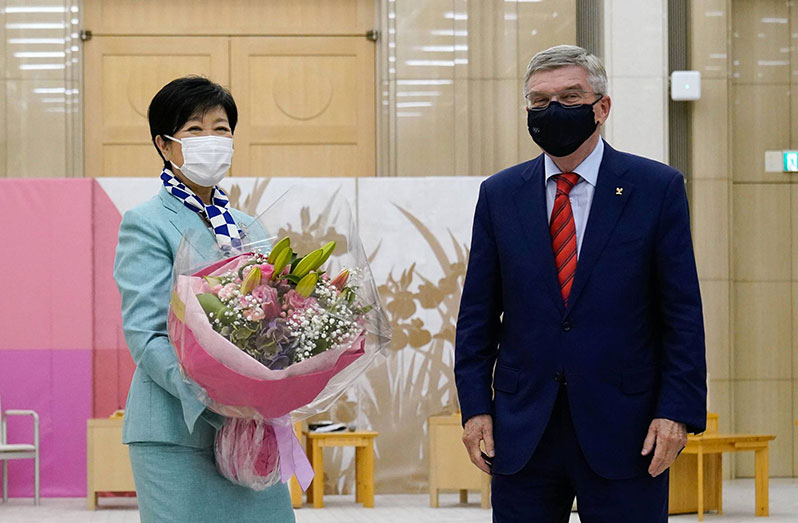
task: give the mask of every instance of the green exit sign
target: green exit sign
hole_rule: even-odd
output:
[[[798,172],[798,151],[783,151],[783,172]]]

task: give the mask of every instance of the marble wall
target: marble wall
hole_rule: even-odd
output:
[[[608,73],[610,94],[613,102],[610,116],[604,128],[604,136],[613,147],[664,162],[668,160],[668,65],[667,0],[604,0],[604,47],[603,60]]]
[[[80,44],[79,34],[81,17],[79,0],[0,0],[0,70],[4,74],[0,83],[0,170],[0,176],[32,178],[37,177],[63,177],[82,176],[81,158],[82,148],[80,143],[82,114],[80,108],[81,77]]]
[[[379,72],[381,118],[378,175],[418,176],[435,175],[488,175],[540,153],[527,134],[521,84],[527,62],[538,51],[554,45],[577,42],[576,1],[470,0],[382,0],[385,37],[382,46],[382,68]],[[667,52],[667,1],[604,0],[604,61],[608,72],[613,108],[603,134],[614,147],[664,161],[667,157],[668,85]]]
[[[378,175],[410,176],[487,175],[540,154],[527,132],[522,86],[526,64],[536,52],[556,44],[576,42],[576,0],[542,0],[533,2],[521,0],[382,0],[384,27],[382,54],[386,62],[379,73],[381,114],[383,139],[379,146]]]
[[[728,96],[732,185],[731,189],[732,328],[733,343],[730,361],[735,429],[741,432],[765,432],[775,434],[770,463],[772,476],[791,476],[798,470],[794,419],[798,417],[796,401],[798,397],[798,340],[794,312],[798,287],[798,233],[798,191],[794,175],[764,172],[764,151],[798,147],[798,130],[794,122],[798,106],[791,92],[798,82],[798,63],[794,48],[798,23],[798,8],[793,3],[773,0],[733,0],[729,11],[731,32]],[[745,455],[737,459],[737,475],[752,475],[754,461]]]
[[[798,233],[798,191],[794,175],[764,172],[764,151],[798,147],[798,129],[794,124],[798,104],[790,93],[798,77],[794,47],[798,10],[791,2],[768,0],[705,0],[691,3],[691,67],[702,72],[702,99],[693,103],[691,204],[697,258],[706,318],[711,410],[719,414],[721,432],[768,433],[777,435],[771,446],[770,469],[771,476],[794,476],[798,471],[798,443],[793,422],[798,416],[798,324],[793,317],[798,303]],[[725,458],[725,470],[739,477],[753,476],[753,458],[744,453]]]

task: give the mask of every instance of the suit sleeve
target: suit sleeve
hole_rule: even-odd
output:
[[[172,284],[172,256],[166,241],[146,217],[134,210],[125,213],[120,228],[114,268],[114,274],[122,299],[123,328],[125,339],[136,365],[158,385],[181,401],[185,423],[191,433],[197,420],[205,410],[205,406],[198,400],[199,386],[183,378],[173,347],[167,336],[167,316]],[[208,411],[203,417],[211,424],[218,427],[222,418]]]
[[[476,415],[493,413],[492,375],[498,351],[502,309],[502,287],[497,246],[495,240],[485,183],[481,186],[474,219],[470,255],[460,306],[456,335],[455,360],[455,375],[463,422]]]
[[[662,369],[660,395],[655,416],[687,424],[688,432],[696,433],[705,431],[706,419],[706,374],[705,341],[701,298],[690,230],[688,206],[683,177],[677,173],[668,185],[658,224],[655,260],[656,266],[655,274],[659,301],[660,322],[662,346]]]

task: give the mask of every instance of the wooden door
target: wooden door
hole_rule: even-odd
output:
[[[165,35],[186,36],[216,35],[223,36],[246,35],[347,35],[364,34],[375,26],[375,0],[140,0],[83,0],[84,27],[99,35]]]
[[[361,36],[346,37],[232,37],[231,42],[231,83],[240,111],[239,125],[235,137],[234,173],[238,176],[373,176],[375,172],[375,150],[374,43]]]
[[[89,177],[112,176],[116,177],[155,176],[163,166],[150,139],[147,111],[151,99],[160,88],[174,78],[188,74],[203,75],[225,86],[229,86],[229,39],[225,37],[132,37],[98,36],[85,43],[84,83],[85,175]]]

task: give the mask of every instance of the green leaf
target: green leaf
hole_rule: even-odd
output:
[[[238,277],[243,280],[243,270],[248,266],[257,264],[257,261],[252,260],[241,267],[240,267],[238,271]]]
[[[245,327],[238,327],[234,332],[234,336],[239,340],[245,340],[249,338],[254,332],[254,331]]]
[[[299,283],[301,279],[301,278],[293,274],[289,274],[283,277],[283,278],[289,281],[295,285]]]
[[[212,313],[216,316],[222,311],[226,309],[225,304],[215,295],[211,293],[203,293],[197,295],[197,299],[206,314]]]

